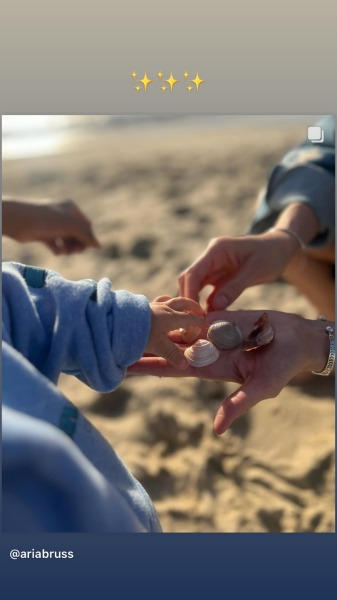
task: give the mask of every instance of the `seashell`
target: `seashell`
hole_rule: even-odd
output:
[[[235,348],[240,345],[243,339],[242,333],[236,324],[232,322],[222,321],[215,321],[209,328],[207,334],[207,339],[211,342],[220,350],[226,350]]]
[[[274,334],[270,321],[268,314],[265,311],[261,316],[256,323],[252,331],[244,341],[242,345],[242,351],[248,351],[253,350],[268,344],[273,340]]]
[[[201,367],[206,366],[211,364],[217,360],[220,354],[218,350],[210,341],[204,339],[200,339],[196,342],[185,350],[184,354],[190,364],[195,367]]]
[[[191,326],[185,329],[183,328],[179,328],[179,332],[183,341],[188,344],[193,343],[198,337],[202,329],[201,327],[197,326]]]

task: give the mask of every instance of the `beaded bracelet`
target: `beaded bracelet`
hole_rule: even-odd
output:
[[[335,364],[335,345],[334,328],[331,326],[327,326],[325,331],[328,333],[330,346],[329,351],[327,362],[324,368],[321,372],[312,371],[313,374],[317,375],[326,376],[330,375],[334,368]],[[322,316],[318,318],[323,321],[326,321],[326,317]]]

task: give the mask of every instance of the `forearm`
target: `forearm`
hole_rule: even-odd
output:
[[[91,280],[69,281],[54,273],[21,265],[12,265],[4,264],[3,269],[3,338],[51,381],[56,382],[62,371],[75,375],[92,388],[103,391],[109,391],[119,385],[125,375],[126,367],[134,362],[142,356],[149,335],[151,318],[149,304],[144,296],[131,294],[124,291],[112,292],[110,280],[102,279],[97,283]]]
[[[305,245],[309,244],[317,235],[319,232],[319,222],[314,212],[308,204],[299,202],[297,203],[291,204],[286,207],[279,216],[275,223],[274,227],[277,229],[288,229],[296,234],[302,240]]]
[[[41,210],[41,204],[36,202],[11,199],[2,199],[2,234],[18,241],[26,241],[27,238],[31,236],[34,229],[34,224],[36,224]]]
[[[334,124],[331,120],[331,130],[329,136],[331,143],[318,148],[301,146],[289,152],[280,163],[274,168],[260,197],[250,230],[254,233],[261,233],[274,226],[286,207],[301,203],[310,208],[316,217],[319,226],[315,236],[310,239],[310,246],[314,248],[329,246],[335,240],[335,172]]]
[[[319,223],[313,210],[307,204],[296,202],[285,207],[277,219],[274,225],[264,233],[261,234],[262,239],[270,240],[272,244],[266,247],[264,252],[266,257],[268,256],[274,266],[275,274],[277,276],[278,265],[281,260],[283,266],[280,273],[283,273],[292,260],[301,250],[305,250],[307,245],[316,237],[319,231]]]

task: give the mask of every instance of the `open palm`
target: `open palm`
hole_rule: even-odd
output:
[[[222,434],[238,416],[246,412],[260,401],[277,396],[283,388],[298,372],[311,369],[310,357],[305,350],[308,333],[306,329],[306,323],[312,323],[296,315],[291,315],[275,311],[268,311],[274,332],[274,340],[268,345],[249,352],[242,351],[240,347],[233,350],[222,351],[218,360],[209,366],[198,368],[190,366],[186,369],[179,370],[171,366],[163,359],[156,357],[146,356],[129,368],[128,373],[153,375],[171,377],[197,377],[201,379],[211,379],[237,382],[241,386],[233,393],[224,399],[216,415],[214,422],[214,429],[217,434]],[[207,314],[205,329],[201,332],[200,337],[205,337],[208,325],[217,320],[229,320],[235,322],[241,329],[244,337],[248,335],[263,311],[218,311]]]

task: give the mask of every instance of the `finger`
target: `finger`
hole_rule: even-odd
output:
[[[82,212],[78,206],[73,200],[69,199],[65,199],[54,206],[65,214],[69,215],[69,217],[77,221],[82,223],[88,229],[90,229],[92,225],[88,217]]]
[[[194,272],[188,271],[181,275],[178,279],[179,288],[179,292],[180,296],[188,297],[198,302],[199,297],[199,293],[202,288],[201,282],[199,280],[195,275]]]
[[[224,400],[217,413],[214,420],[214,430],[217,435],[221,435],[229,428],[233,421],[246,412],[256,404],[267,396],[261,394],[260,389],[264,389],[255,382],[251,382],[243,385]]]
[[[178,347],[165,336],[163,336],[160,343],[158,347],[158,354],[162,357],[166,359],[170,364],[179,369],[185,369],[189,366],[188,362],[183,353]]]
[[[92,229],[92,225],[89,219],[84,215],[73,201],[69,200],[64,202],[68,213],[72,220],[73,230],[72,234],[77,237],[79,242],[83,244],[85,248],[89,247],[100,248],[101,246],[99,242],[95,236]]]
[[[44,244],[48,247],[51,252],[56,255],[60,255],[62,252],[62,248],[61,250],[58,244],[57,244],[52,240],[44,240]]]
[[[191,313],[202,316],[204,315],[204,311],[200,305],[195,301],[189,298],[179,297],[171,298],[167,303],[170,307],[176,311],[182,312],[186,312]]]
[[[81,220],[85,223],[89,225],[91,224],[90,220],[88,218],[79,208],[74,201],[70,199],[65,199],[63,203],[65,209],[68,213],[73,215],[77,218]]]
[[[80,242],[85,245],[86,248],[92,247],[95,248],[100,248],[101,246],[97,239],[94,235],[92,229],[88,227],[81,227],[78,223],[78,226],[76,232],[76,236],[79,242]]]
[[[183,313],[173,311],[166,315],[162,323],[162,331],[169,332],[177,330],[181,328],[186,329],[193,327],[200,328],[200,331],[204,324],[204,317],[196,315]]]
[[[199,293],[204,286],[204,279],[211,274],[212,268],[212,261],[210,252],[206,250],[199,259],[198,259],[178,277],[179,291],[180,296],[184,296],[192,299],[198,302]]]
[[[234,302],[241,294],[244,290],[252,284],[252,272],[248,265],[247,267],[242,268],[238,274],[229,281],[225,281],[216,287],[216,288],[210,295],[207,302],[208,306],[211,310],[218,310],[226,308]]]
[[[86,246],[81,242],[74,238],[62,238],[63,242],[62,253],[67,254],[72,254],[82,252],[85,250]]]
[[[91,228],[90,227],[90,231],[88,233],[88,247],[90,247],[97,248],[97,249],[101,248],[101,244],[100,243],[94,234]]]
[[[83,244],[74,239],[70,238],[64,238],[58,237],[53,240],[45,240],[45,243],[50,250],[56,255],[70,255],[78,252],[82,252],[85,248]]]
[[[161,377],[185,377],[190,375],[190,368],[181,370],[182,369],[178,369],[171,364],[167,362],[164,358],[158,357],[144,357],[126,369],[129,374],[140,375],[149,375]]]
[[[165,302],[172,299],[172,296],[164,295],[160,296],[159,296],[154,299],[153,302]]]

